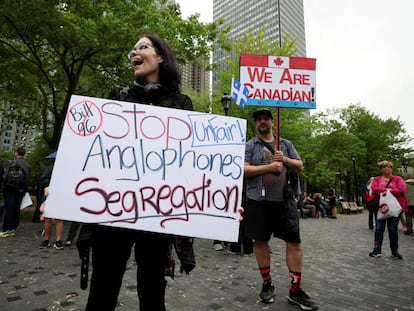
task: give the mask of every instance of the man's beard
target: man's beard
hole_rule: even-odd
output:
[[[258,131],[260,135],[266,135],[271,133],[271,128],[267,127],[266,128],[258,127]]]

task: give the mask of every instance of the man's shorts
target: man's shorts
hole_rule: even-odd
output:
[[[292,230],[285,218],[284,208],[285,208],[284,202],[256,201],[248,199],[245,208],[243,219],[245,226],[245,233],[247,237],[257,240],[264,241],[269,241],[272,235],[285,241],[286,242],[301,243],[299,225],[295,226],[297,229]],[[297,213],[295,219],[290,219],[290,223],[298,221]]]

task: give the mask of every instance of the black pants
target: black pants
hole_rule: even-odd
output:
[[[168,254],[171,238],[170,236],[140,231],[129,230],[125,230],[100,226],[95,233],[92,245],[92,261],[93,269],[87,306],[85,311],[113,311],[117,304],[117,300],[126,266],[130,255],[132,246],[135,244],[135,260],[137,264],[137,288],[139,300],[140,311],[165,311],[165,292],[166,282],[164,278],[164,270],[168,262]]]
[[[4,193],[4,214],[2,231],[16,230],[19,225],[20,221],[20,211],[21,211],[20,207],[23,197],[25,193],[17,190],[5,189],[3,195]]]
[[[231,243],[230,246],[230,251],[238,253],[242,251],[242,247],[243,249],[243,253],[247,255],[253,253],[253,239],[249,238],[245,235],[244,222],[243,220],[240,224],[238,242]]]
[[[376,221],[377,217],[378,208],[374,208],[370,207],[372,208],[368,208],[369,213],[368,218],[368,223],[369,229],[373,229]]]
[[[74,222],[71,222],[68,233],[67,238],[66,240],[69,241],[73,242],[77,234],[81,227],[81,223],[73,221]]]

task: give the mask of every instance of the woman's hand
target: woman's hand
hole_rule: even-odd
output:
[[[41,205],[39,209],[42,214],[44,213],[46,207],[45,200]],[[45,187],[44,190],[44,196],[47,197],[49,192],[49,188],[47,187]],[[40,220],[40,221],[44,221],[44,219],[45,219],[43,215],[41,215]]]
[[[239,221],[240,223],[243,219],[243,216],[241,215],[244,211],[244,208],[243,207],[239,207],[238,212],[239,210],[240,216]]]

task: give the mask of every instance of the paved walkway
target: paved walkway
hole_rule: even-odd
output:
[[[339,215],[337,220],[329,219],[301,219],[301,226],[304,254],[303,288],[313,297],[322,310],[382,310],[393,311],[414,310],[414,236],[405,236],[400,233],[400,252],[404,257],[403,261],[390,258],[388,238],[385,239],[382,258],[370,258],[368,254],[372,248],[373,232],[367,228],[367,212],[361,214],[351,215]],[[88,291],[82,291],[79,287],[80,264],[75,246],[58,251],[53,248],[39,250],[38,246],[41,240],[39,232],[41,225],[23,221],[20,226],[16,237],[0,239],[0,311],[84,310]],[[271,240],[273,277],[276,287],[276,302],[267,306],[256,300],[261,287],[261,281],[254,257],[245,257],[214,251],[211,240],[197,239],[195,244],[197,267],[189,276],[177,275],[175,281],[167,288],[167,311],[223,310],[299,310],[298,307],[288,304],[286,299],[290,281],[284,258],[284,244],[276,239]],[[136,295],[135,264],[130,260],[119,298],[118,311],[138,310],[138,300]]]

